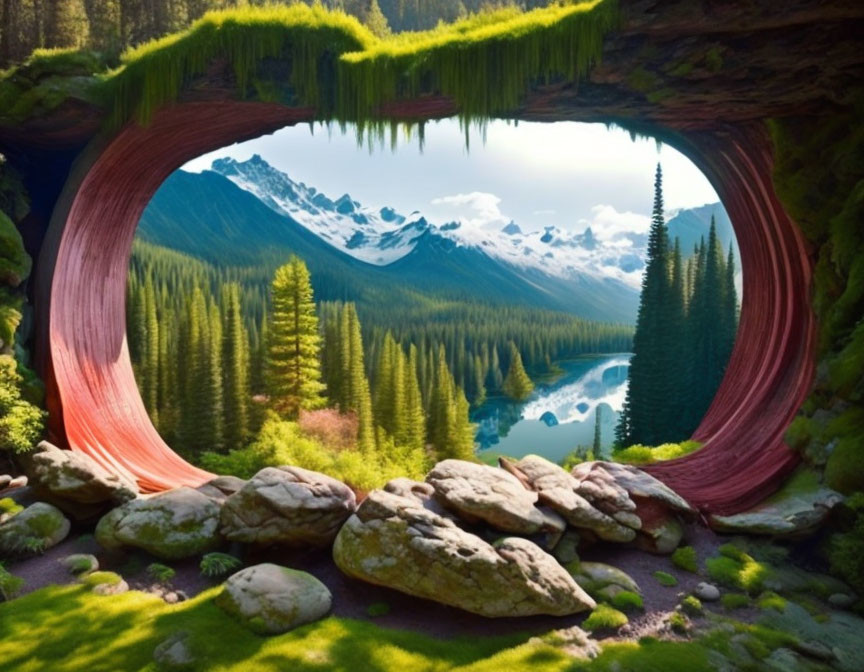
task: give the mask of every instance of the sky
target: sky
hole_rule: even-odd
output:
[[[346,193],[367,207],[391,206],[403,214],[419,211],[436,224],[457,220],[487,228],[500,228],[513,219],[525,232],[552,226],[577,233],[590,225],[599,238],[611,237],[616,230],[647,230],[652,207],[654,170],[659,160],[664,172],[664,196],[667,212],[719,201],[707,178],[686,157],[667,145],[659,149],[653,139],[633,139],[622,129],[607,129],[604,125],[573,122],[507,124],[503,121],[489,122],[485,135],[473,130],[467,150],[464,135],[456,119],[427,124],[422,152],[416,140],[401,140],[397,149],[359,147],[352,129],[345,134],[318,125],[312,134],[308,125],[283,128],[274,134],[226,147],[193,160],[183,168],[195,173],[208,168],[214,159],[227,156],[244,161],[256,153],[296,181],[306,183],[334,199]]]

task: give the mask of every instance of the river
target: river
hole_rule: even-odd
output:
[[[534,393],[524,402],[517,402],[501,397],[491,398],[472,414],[472,420],[477,423],[476,447],[479,458],[489,461],[499,454],[518,457],[534,453],[558,462],[578,447],[591,447],[594,439],[595,414],[600,408],[602,456],[607,455],[614,440],[614,430],[625,399],[630,353],[592,355],[556,363],[563,372],[549,380],[536,382]]]

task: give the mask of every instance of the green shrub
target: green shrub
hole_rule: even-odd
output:
[[[244,478],[249,478],[266,466],[293,465],[324,473],[351,485],[357,489],[366,491],[382,486],[389,480],[401,476],[417,479],[422,479],[426,469],[425,455],[418,451],[401,450],[386,439],[375,450],[335,450],[303,434],[296,422],[285,421],[272,414],[262,427],[257,439],[247,448],[231,451],[226,455],[215,453],[204,453],[201,458],[202,466],[212,472],[231,474]]]
[[[384,616],[390,613],[390,607],[388,603],[382,602],[377,602],[368,606],[366,611],[369,616],[374,618],[377,617]]]
[[[604,603],[600,603],[595,608],[581,626],[584,630],[591,631],[602,629],[617,629],[628,623],[628,618],[624,613]]]
[[[692,615],[700,614],[703,610],[703,606],[701,602],[697,597],[692,595],[685,597],[681,604],[683,610]]]
[[[751,600],[748,595],[740,593],[725,593],[721,598],[721,603],[724,608],[728,610],[738,609],[746,607],[751,604]]]
[[[666,572],[657,570],[653,574],[654,578],[662,585],[668,587],[672,587],[678,585],[678,581],[676,577]]]
[[[684,546],[676,549],[671,556],[671,561],[678,567],[683,570],[693,573],[698,573],[698,559],[695,549],[691,546]]]
[[[685,441],[681,443],[670,443],[652,447],[637,444],[613,453],[613,461],[637,465],[646,464],[678,458],[696,451],[701,447],[701,443],[694,441]]]
[[[0,449],[16,453],[23,453],[32,450],[41,437],[44,429],[45,412],[22,398],[21,389],[23,379],[18,371],[16,361],[9,355],[0,355]]]
[[[831,536],[828,542],[828,555],[831,571],[842,578],[860,595],[864,595],[864,493],[856,493],[845,501],[844,506],[851,514],[851,521],[846,530]]]
[[[5,568],[0,562],[0,595],[5,600],[9,600],[15,597],[25,585],[25,580],[10,573]]]
[[[201,560],[199,567],[202,575],[210,578],[214,578],[224,576],[239,568],[242,564],[241,560],[232,555],[218,552],[212,552],[204,555]]]
[[[0,514],[7,514],[14,515],[22,511],[24,507],[8,496],[4,498],[0,499]]]
[[[634,592],[625,590],[617,593],[611,598],[611,604],[616,608],[625,611],[639,609],[643,609],[643,599],[639,594]]]
[[[172,581],[176,574],[175,570],[168,566],[160,563],[151,563],[146,570],[151,579],[161,584],[167,584]]]

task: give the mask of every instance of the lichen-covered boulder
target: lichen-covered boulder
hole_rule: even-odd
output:
[[[516,462],[501,457],[501,466],[536,493],[541,502],[562,516],[572,527],[591,530],[602,540],[616,542],[629,542],[636,538],[634,527],[638,528],[642,524],[630,511],[635,507],[624,491],[615,490],[614,484],[590,482],[588,489],[592,498],[600,497],[607,504],[604,508],[613,514],[605,513],[595,506],[578,491],[585,486],[559,466],[539,456],[529,455]],[[615,518],[620,514],[625,514],[620,521]]]
[[[216,603],[250,629],[260,634],[280,634],[307,623],[322,619],[331,609],[332,597],[326,586],[311,574],[267,563],[246,568],[233,575],[226,581],[223,592],[214,599]]]
[[[546,531],[561,534],[565,528],[564,521],[551,511],[536,507],[538,496],[536,492],[526,489],[520,481],[508,472],[490,466],[459,460],[449,459],[438,463],[426,476],[426,482],[434,488],[435,498],[446,508],[454,512],[465,521],[471,523],[483,522],[501,531],[520,534],[533,534]]]
[[[356,499],[352,490],[342,482],[320,473],[292,466],[284,466],[276,468],[270,467],[261,470],[236,493],[228,498],[221,509],[221,532],[228,540],[258,545],[313,546],[325,547],[332,543],[341,525],[356,508]]]
[[[122,504],[138,496],[139,490],[136,482],[132,479],[107,472],[86,454],[61,449],[46,441],[41,441],[33,452],[21,456],[22,467],[29,477],[30,485],[40,494],[82,504],[93,504],[112,503],[116,505]]]
[[[595,603],[557,562],[534,543],[522,538],[503,538],[493,545],[459,528],[454,522],[431,511],[415,499],[377,490],[370,493],[341,529],[334,544],[333,555],[337,566],[348,576],[456,607],[488,617],[526,616],[540,614],[567,615],[594,608]]]
[[[97,558],[91,554],[72,554],[65,557],[59,561],[62,566],[68,570],[70,574],[75,575],[82,576],[99,570],[99,563]]]
[[[180,559],[211,551],[220,544],[219,523],[219,506],[205,495],[191,488],[183,487],[154,495],[133,500],[111,511],[99,520],[95,532],[96,540],[106,549],[115,550],[126,546],[139,548],[163,559]]]
[[[61,511],[52,505],[42,502],[38,502],[29,506],[4,522],[0,526],[0,555],[12,555],[41,552],[56,545],[66,538],[71,528],[71,524]]]
[[[221,505],[230,496],[238,492],[248,482],[235,476],[225,475],[227,476],[219,476],[195,489],[209,497]]]
[[[621,590],[641,593],[639,586],[631,576],[622,570],[606,563],[584,561],[571,563],[568,567],[575,581],[591,595],[602,595],[604,590],[613,586]]]

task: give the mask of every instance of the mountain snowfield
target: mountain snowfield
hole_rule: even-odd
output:
[[[361,261],[379,266],[387,266],[408,255],[425,235],[453,241],[456,247],[469,247],[503,263],[528,271],[562,279],[590,278],[614,282],[635,290],[640,287],[647,241],[648,217],[629,213],[633,227],[629,230],[618,225],[614,230],[594,231],[590,225],[578,234],[550,226],[538,231],[523,231],[516,222],[511,222],[498,231],[460,221],[433,224],[420,212],[402,214],[389,207],[376,208],[363,205],[346,194],[334,199],[301,182],[297,182],[256,155],[243,162],[230,158],[215,159],[212,170],[228,179],[241,189],[253,195],[275,212],[289,217],[334,247]],[[597,206],[594,214],[602,225],[605,206]],[[722,206],[705,206],[722,212]],[[674,228],[674,214],[669,227]]]

